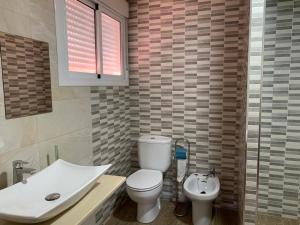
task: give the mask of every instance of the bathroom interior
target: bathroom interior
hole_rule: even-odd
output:
[[[43,225],[134,225],[141,224],[172,225],[300,225],[300,0],[8,0],[0,0],[0,124],[0,225],[36,224]]]

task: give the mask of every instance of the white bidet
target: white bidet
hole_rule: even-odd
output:
[[[192,202],[193,225],[210,225],[212,218],[212,203],[217,197],[219,193],[220,189],[220,184],[219,180],[217,176],[205,175],[207,174],[194,173],[189,176],[186,180],[184,184],[184,193]]]

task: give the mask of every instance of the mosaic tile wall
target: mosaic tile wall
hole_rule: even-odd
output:
[[[243,4],[238,0],[222,0],[218,1],[196,0],[185,1],[177,0],[131,0],[130,5],[129,35],[130,91],[130,110],[131,138],[135,141],[140,135],[149,133],[169,136],[173,138],[185,137],[191,141],[191,172],[205,170],[211,167],[215,167],[221,180],[221,194],[217,203],[223,207],[236,208],[238,204],[239,178],[239,157],[240,139],[241,103],[242,99],[241,86],[242,73],[241,68],[242,42],[241,26],[242,8]],[[163,193],[164,197],[172,197],[174,185],[172,171],[169,171],[166,176]],[[133,153],[133,166],[137,169],[136,147]]]
[[[247,98],[247,133],[246,140],[247,144],[246,157],[246,177],[245,194],[244,221],[243,225],[255,225],[257,217],[257,185],[258,173],[257,175],[259,144],[260,120],[260,98],[262,71],[263,42],[264,22],[264,8],[265,4],[264,0],[251,0],[250,7],[251,11],[250,16],[249,50],[248,71]]]
[[[240,142],[239,149],[239,166],[238,164],[239,172],[239,181],[238,202],[239,224],[242,225],[244,221],[244,215],[245,193],[245,185],[246,163],[245,164],[246,156],[246,122],[247,100],[247,83],[248,61],[248,56],[249,34],[249,27],[250,5],[250,1],[246,0],[242,2],[243,4],[242,16],[240,21],[242,29],[241,30],[241,41],[240,45],[241,49],[240,66],[239,72],[241,73],[240,90],[241,95],[240,108],[240,121],[239,119],[240,127],[240,134],[239,138]]]
[[[264,52],[262,90],[261,116],[260,154],[259,191],[258,202],[259,212],[274,215],[281,215],[288,218],[300,218],[300,126],[300,34],[300,0],[289,0],[285,1],[275,0],[266,0],[264,43]]]
[[[113,164],[108,173],[109,174],[124,176],[128,176],[130,172],[131,161],[130,160],[130,134],[129,121],[129,92],[128,87],[91,87],[92,121],[92,138],[94,158],[94,165],[109,164],[109,163]],[[118,203],[122,198],[119,198],[125,190],[123,187],[108,200],[104,204],[96,214],[96,218],[97,224],[103,224],[109,217],[113,210],[112,210]]]
[[[6,119],[9,119],[34,115],[43,113],[52,112],[51,80],[50,79],[50,71],[49,50],[48,43],[34,40],[32,39],[0,32],[0,48],[2,68],[3,86],[4,93],[5,113]]]

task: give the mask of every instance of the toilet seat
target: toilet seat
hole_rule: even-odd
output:
[[[160,171],[144,169],[141,169],[137,171],[129,176],[126,181],[126,184],[128,188],[133,190],[143,192],[152,190],[162,185],[162,183],[163,179],[162,174]]]

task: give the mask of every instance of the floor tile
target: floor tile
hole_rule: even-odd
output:
[[[192,225],[192,210],[190,206],[188,211],[189,211],[187,215],[183,217],[176,217],[173,212],[175,207],[174,203],[163,199],[162,204],[162,208],[160,214],[157,219],[148,225]],[[136,220],[136,203],[128,199],[128,200],[115,211],[110,219],[105,225],[141,225]],[[211,225],[238,225],[238,217],[236,211],[226,210],[215,210],[214,214],[214,218]]]

